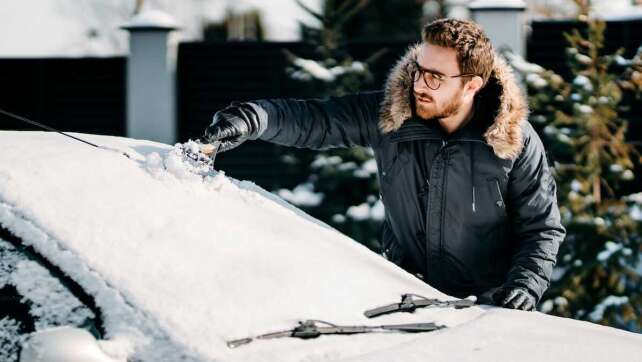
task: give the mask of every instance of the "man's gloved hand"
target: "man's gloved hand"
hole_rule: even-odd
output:
[[[516,287],[514,288],[509,288],[505,290],[499,305],[505,308],[513,309],[517,309],[527,311],[531,311],[535,310],[536,302],[535,296],[534,296],[525,288]]]
[[[536,304],[536,299],[527,289],[519,287],[496,287],[498,288],[493,288],[485,292],[477,297],[477,304],[481,304],[494,305],[510,309],[517,309],[527,311],[531,311],[535,310]]]
[[[210,145],[216,141],[221,141],[218,152],[223,152],[235,148],[248,139],[254,140],[258,138],[262,132],[261,126],[261,122],[259,118],[260,106],[247,102],[232,102],[231,105],[215,113],[212,123],[206,129],[203,137]]]

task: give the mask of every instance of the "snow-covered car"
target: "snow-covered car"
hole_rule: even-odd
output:
[[[4,361],[364,361],[634,361],[642,357],[642,336],[608,327],[548,315],[474,304],[443,294],[373,252],[252,183],[231,179],[222,172],[207,170],[168,145],[125,138],[90,135],[75,135],[101,146],[97,149],[54,133],[0,131],[0,359]],[[407,313],[414,303],[434,304]],[[373,307],[384,315],[371,318]]]

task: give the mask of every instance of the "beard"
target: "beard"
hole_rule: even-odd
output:
[[[419,117],[425,120],[434,119],[440,119],[447,118],[457,113],[460,108],[462,103],[461,96],[461,89],[458,92],[441,107],[440,107],[435,103],[433,98],[423,93],[414,93],[414,99],[416,112]],[[417,100],[417,94],[422,98],[430,100],[429,104]]]

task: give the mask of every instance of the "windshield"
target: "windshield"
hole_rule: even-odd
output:
[[[102,333],[102,327],[93,302],[76,284],[45,260],[35,254],[31,248],[22,246],[19,239],[12,235],[5,228],[0,228],[0,347],[0,361],[17,361],[20,342],[24,336],[30,333],[58,326],[72,326],[85,328],[99,338]],[[92,301],[87,303],[82,300]],[[78,294],[82,295],[79,299]]]

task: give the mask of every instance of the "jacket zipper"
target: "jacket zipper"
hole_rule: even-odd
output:
[[[438,256],[439,264],[439,280],[440,286],[443,282],[443,241],[445,217],[445,209],[447,194],[446,190],[447,184],[447,178],[448,172],[447,168],[449,160],[448,154],[447,152],[440,156],[443,158],[442,181],[442,193],[440,222],[439,245],[439,258]],[[442,139],[442,143],[438,151],[438,154],[442,152],[448,145],[449,141]],[[467,139],[460,139],[456,140],[453,140],[453,142],[457,141],[464,142],[479,142],[485,144],[485,142],[477,140]],[[428,217],[430,216],[428,213]]]
[[[495,179],[493,179],[495,185],[497,190],[498,199],[496,201],[496,205],[501,208],[502,208],[505,206],[499,183],[499,180]]]
[[[445,218],[445,208],[447,192],[446,193],[447,181],[447,174],[448,176],[447,168],[449,160],[448,153],[449,152],[445,152],[443,156],[443,169],[442,192],[441,217],[440,224],[439,247],[439,281],[440,285],[443,285],[443,258],[444,260],[443,245],[444,226]],[[442,151],[447,145],[447,141],[444,140],[442,144]]]
[[[442,278],[443,270],[443,250],[442,252],[443,245],[443,241],[444,207],[445,200],[446,172],[447,159],[443,153],[443,151],[449,142],[442,138],[441,144],[437,152],[437,157],[439,157],[443,160],[441,182],[442,191],[440,196],[441,200],[440,211],[440,220],[430,220],[431,213],[429,209],[427,213],[426,227],[427,231],[426,236],[428,243],[430,242],[431,228],[431,223],[435,223],[435,226],[439,225],[439,238],[433,242],[437,243],[438,249],[437,253],[433,262],[435,262],[434,269],[436,272],[435,279],[441,287],[443,276]],[[430,247],[427,243],[426,248],[427,253],[429,253]],[[427,260],[427,264],[431,261]],[[430,184],[429,180],[426,181]]]
[[[441,211],[441,216],[439,221],[440,229],[438,244],[439,246],[439,267],[438,277],[440,285],[443,281],[443,238],[444,232],[445,214],[447,178],[447,168],[449,159],[447,153],[439,156],[443,158],[442,180]],[[438,155],[449,145],[449,141],[442,139],[441,145],[437,153]],[[485,142],[471,139],[457,139],[450,142],[479,142],[487,145]],[[428,222],[431,213],[427,213]],[[431,232],[427,232],[427,238],[430,233]],[[429,180],[426,181],[430,186]],[[427,222],[427,227],[430,225]]]

